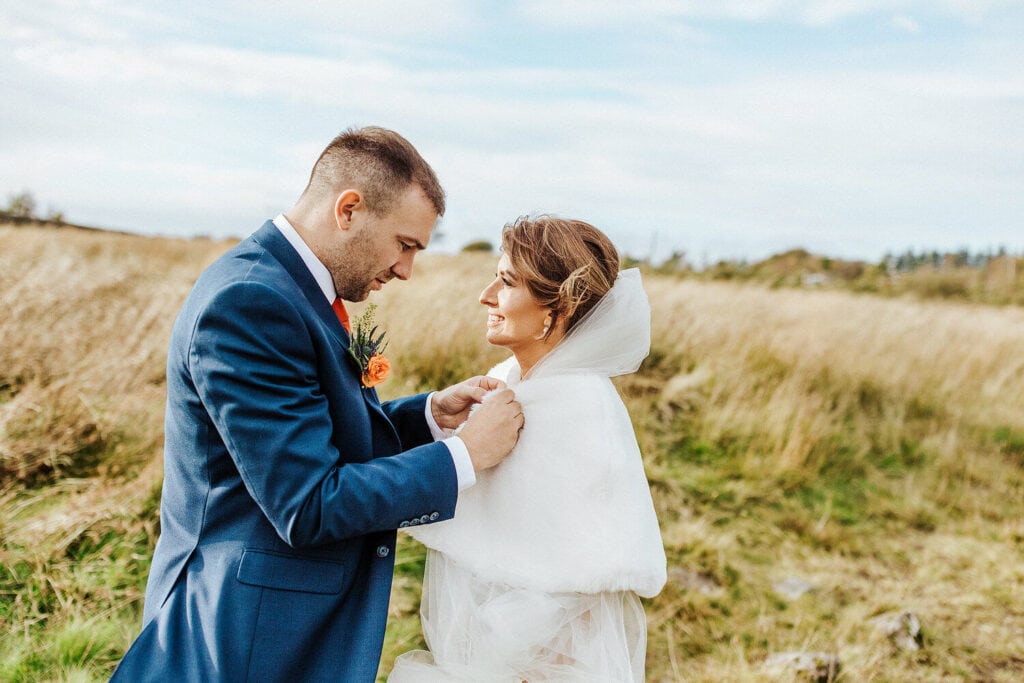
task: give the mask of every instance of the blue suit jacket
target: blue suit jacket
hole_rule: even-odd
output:
[[[394,563],[395,529],[403,522],[441,521],[453,517],[458,490],[454,466],[445,444],[433,443],[424,416],[426,395],[380,404],[375,392],[361,387],[359,369],[348,353],[348,337],[305,264],[270,221],[212,265],[201,275],[174,325],[167,366],[167,402],[161,528],[147,587],[142,631],[114,673],[117,681],[374,681],[382,646]]]

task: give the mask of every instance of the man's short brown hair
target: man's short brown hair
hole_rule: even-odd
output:
[[[350,188],[360,191],[369,211],[378,216],[388,213],[398,198],[412,184],[419,186],[438,214],[443,216],[445,209],[444,191],[431,167],[405,138],[391,130],[378,127],[346,129],[328,145],[315,163],[305,192],[330,193]]]

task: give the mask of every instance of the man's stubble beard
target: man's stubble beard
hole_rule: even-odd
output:
[[[377,275],[364,272],[368,258],[372,256],[372,249],[368,232],[371,226],[367,223],[348,244],[339,244],[330,253],[331,264],[329,268],[338,296],[346,301],[360,302],[369,297],[370,285]]]

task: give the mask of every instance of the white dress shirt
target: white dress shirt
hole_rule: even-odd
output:
[[[329,304],[333,304],[337,294],[332,277],[326,266],[319,260],[282,213],[274,218],[273,223],[298,254],[318,284]],[[425,417],[431,433],[435,441],[440,440],[446,445],[451,455],[457,473],[458,490],[462,491],[476,483],[475,471],[466,446],[462,439],[457,436],[445,437],[445,433],[437,424],[432,415],[433,392],[426,398]]]

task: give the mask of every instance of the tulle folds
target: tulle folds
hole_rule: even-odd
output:
[[[638,596],[630,591],[595,593],[551,593],[483,580],[438,551],[428,550],[421,610],[423,633],[431,652],[413,651],[398,657],[388,683],[420,683],[463,682],[483,683],[596,682],[619,683],[643,681],[646,646],[646,621]]]

